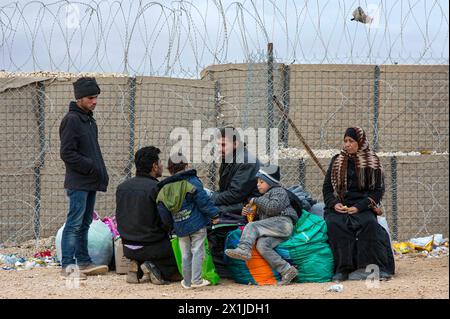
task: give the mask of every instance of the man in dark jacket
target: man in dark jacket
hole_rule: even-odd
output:
[[[59,130],[61,143],[60,148],[60,155],[65,164],[66,170],[64,186],[69,200],[69,209],[61,240],[62,252],[62,258],[61,263],[63,268],[61,274],[66,279],[75,268],[80,279],[86,279],[86,275],[94,275],[107,272],[109,268],[105,265],[93,265],[88,252],[88,231],[93,218],[93,213],[97,191],[106,191],[109,179],[98,141],[98,131],[95,119],[92,115],[97,103],[97,97],[100,93],[100,89],[96,82],[95,78],[83,77],[73,83],[76,102],[70,102],[69,111],[62,119]]]
[[[256,176],[260,167],[260,161],[252,154],[250,154],[240,137],[239,132],[232,127],[220,128],[220,134],[218,138],[218,143],[222,159],[221,165],[219,171],[220,178],[219,181],[219,188],[218,192],[213,193],[211,199],[221,212],[220,223],[245,223],[245,219],[241,214],[242,209],[247,203],[249,199],[260,195],[257,189],[257,180]]]
[[[157,178],[161,177],[163,168],[158,155],[161,150],[152,146],[139,149],[135,154],[136,176],[120,184],[116,192],[116,216],[118,231],[122,239],[124,256],[131,260],[126,281],[130,283],[141,283],[150,281],[154,284],[164,284],[168,281],[178,281],[182,279],[177,269],[177,265],[168,234],[162,223],[157,210],[156,199],[159,191]]]
[[[237,224],[246,224],[246,219],[241,214],[243,208],[251,198],[260,196],[257,187],[257,180],[256,175],[260,168],[259,160],[253,155],[249,153],[237,130],[232,127],[220,128],[217,140],[222,160],[219,172],[220,177],[219,182],[219,190],[213,193],[211,199],[220,212],[218,225],[214,225],[208,232],[208,240],[209,246],[217,272],[223,278],[230,278],[223,258],[225,242],[228,233],[237,228]]]

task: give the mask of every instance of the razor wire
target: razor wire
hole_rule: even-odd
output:
[[[0,6],[0,69],[11,72],[49,71],[119,73],[135,75],[157,75],[195,78],[207,65],[250,61],[253,52],[266,52],[266,43],[274,42],[274,57],[286,63],[325,64],[448,64],[448,3],[439,0],[365,1],[360,0],[318,1],[232,1],[218,0],[196,1],[65,1],[13,1]],[[352,21],[354,10],[359,7],[365,10],[371,19],[370,23]]]

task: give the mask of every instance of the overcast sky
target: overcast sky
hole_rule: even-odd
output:
[[[295,0],[267,1],[262,0],[244,1],[211,0],[175,1],[91,1],[83,0],[69,4],[65,1],[16,1],[0,0],[0,69],[11,71],[30,71],[35,70],[124,72],[132,74],[197,76],[206,65],[222,63],[256,61],[264,59],[267,42],[273,42],[276,61],[287,63],[387,63],[448,64],[449,5],[447,0],[388,0],[383,1],[325,0],[303,1]],[[354,9],[360,6],[374,19],[370,26],[350,20]]]

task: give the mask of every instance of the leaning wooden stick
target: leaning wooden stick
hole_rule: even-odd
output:
[[[273,99],[278,108],[278,109],[282,115],[286,118],[293,129],[297,137],[298,137],[308,153],[317,165],[323,174],[324,175],[326,175],[326,172],[313,152],[305,140],[296,126],[285,111],[282,104],[281,103],[275,95],[273,95]]]

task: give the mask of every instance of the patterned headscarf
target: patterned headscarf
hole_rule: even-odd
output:
[[[344,195],[347,190],[347,173],[348,159],[353,157],[356,167],[356,174],[358,182],[358,190],[374,190],[376,185],[384,183],[384,175],[382,165],[378,157],[370,147],[365,133],[363,129],[359,127],[351,127],[357,133],[358,150],[356,154],[349,154],[343,149],[333,162],[331,180],[334,190],[334,194],[338,199],[343,200]]]

